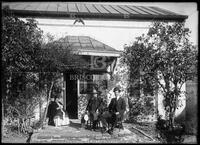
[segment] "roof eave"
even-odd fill
[[[93,14],[84,13],[78,12],[80,13],[71,13],[63,12],[45,11],[36,11],[18,10],[11,10],[12,13],[17,16],[22,17],[30,17],[49,18],[55,18],[70,19],[81,18],[86,19],[111,20],[121,20],[125,21],[125,20],[129,21],[133,20],[152,21],[165,21],[163,20],[172,21],[184,21],[189,17],[186,15],[148,15],[142,14],[138,15],[131,14],[127,15],[119,14],[113,14],[111,15],[107,14],[91,13]]]
[[[84,50],[77,50],[72,52],[78,55],[83,55],[98,56],[113,57],[120,57],[120,56],[122,52],[120,51],[98,51]]]

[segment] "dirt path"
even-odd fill
[[[155,139],[155,135],[153,130],[154,129],[148,126],[144,127],[145,126],[139,126],[135,124],[128,123],[124,123],[124,130],[115,129],[113,135],[107,134],[109,133],[102,134],[100,130],[94,131],[89,130],[82,128],[81,129],[81,125],[78,120],[73,120],[69,126],[56,127],[52,126],[47,126],[46,128],[34,133],[31,138],[30,143],[160,143],[159,141]],[[2,142],[5,143],[26,143],[27,137],[17,136],[11,136],[7,138],[2,138]],[[196,141],[196,137],[192,136],[187,136],[184,142],[185,143],[195,143]],[[138,130],[134,129],[136,127],[144,131],[146,135],[150,136],[152,138],[150,138],[146,136]],[[154,140],[150,139],[153,138]]]
[[[31,143],[44,143],[48,142],[53,143],[140,143],[138,142],[145,143],[155,143],[155,140],[153,141],[147,137],[138,134],[129,130],[129,126],[128,126],[124,124],[124,130],[120,129],[120,130],[116,128],[114,131],[113,135],[107,134],[109,133],[102,134],[100,130],[95,131],[87,130],[81,127],[79,122],[74,121],[68,126],[57,127],[49,126],[45,129],[33,134],[31,141]]]

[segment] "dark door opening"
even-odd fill
[[[66,75],[65,73],[66,83],[66,110],[68,114],[70,119],[78,119],[78,100],[77,85],[77,80],[75,79],[71,79],[74,77],[70,76],[74,74],[67,73]]]

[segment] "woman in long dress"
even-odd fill
[[[65,112],[63,108],[63,105],[58,99],[57,97],[55,100],[56,104],[57,102],[56,114],[54,118],[55,126],[57,127],[63,125],[68,125],[69,124],[69,120],[68,116]]]

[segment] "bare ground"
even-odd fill
[[[155,130],[155,123],[139,123],[141,124],[133,123],[124,123],[124,130],[115,129],[114,134],[112,135],[107,134],[109,133],[102,134],[99,130],[95,131],[87,130],[81,127],[80,123],[76,120],[77,121],[72,121],[70,125],[68,126],[57,127],[49,126],[42,130],[36,131],[35,132],[32,137],[30,143],[160,143],[157,138],[157,134]],[[2,142],[5,143],[26,143],[26,141],[28,137],[27,135],[19,135],[15,133],[11,133],[6,135],[8,137],[2,137]],[[197,139],[196,136],[188,135],[185,138],[184,143],[197,143]],[[138,129],[144,132],[153,139],[154,140],[152,140],[140,132],[131,127],[139,128]]]

